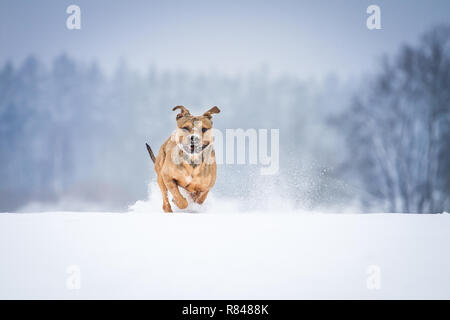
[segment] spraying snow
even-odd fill
[[[235,213],[270,212],[277,211],[286,212],[292,212],[296,211],[292,202],[288,197],[279,194],[275,186],[265,185],[258,189],[253,189],[249,197],[243,197],[233,198],[217,196],[213,188],[209,193],[207,199],[202,205],[195,203],[190,196],[188,192],[182,188],[179,189],[183,196],[187,199],[189,204],[187,209],[182,210],[178,209],[175,204],[171,205],[174,212],[198,213]],[[151,213],[162,213],[162,197],[159,186],[154,179],[148,184],[148,196],[147,200],[140,200],[128,207],[130,212]],[[169,198],[171,201],[171,196],[169,191]]]
[[[205,212],[214,213],[233,212],[237,212],[239,208],[237,201],[231,199],[223,200],[216,198],[213,192],[210,192],[207,199],[204,204],[200,205],[192,201],[190,195],[181,187],[180,191],[184,197],[188,200],[189,204],[188,208],[180,211],[174,203],[172,206],[173,211],[176,212],[205,213]],[[152,180],[148,186],[148,200],[140,200],[129,207],[129,212],[144,213],[162,213],[162,197],[159,186],[156,181]],[[171,201],[171,196],[169,192],[169,198]]]

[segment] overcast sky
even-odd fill
[[[84,61],[96,60],[110,72],[121,58],[125,58],[132,67],[145,71],[151,63],[162,69],[184,69],[190,71],[214,71],[232,73],[244,72],[266,65],[273,73],[286,72],[302,77],[319,77],[332,73],[342,76],[357,75],[370,68],[381,54],[395,52],[401,43],[416,41],[419,35],[428,28],[439,23],[450,23],[450,0],[342,0],[274,1],[218,0],[198,1],[93,0],[0,0],[0,64],[9,59],[20,63],[28,54],[35,54],[46,62],[63,52]],[[368,30],[366,26],[366,8],[371,4],[380,5],[382,30]],[[66,28],[67,8],[72,3],[81,7],[81,30],[70,30]]]

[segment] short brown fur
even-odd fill
[[[160,148],[159,152],[155,159],[151,148],[147,145],[150,156],[155,164],[155,170],[157,174],[157,181],[162,193],[163,201],[163,210],[166,212],[173,212],[168,199],[168,191],[172,194],[175,205],[181,209],[185,209],[188,205],[188,200],[179,192],[179,187],[184,188],[196,203],[201,204],[205,201],[210,190],[215,184],[217,168],[215,158],[215,153],[213,148],[212,121],[212,115],[220,112],[219,107],[213,107],[200,116],[192,116],[189,111],[183,106],[177,106],[172,110],[180,110],[176,117],[177,127],[170,137],[166,140]],[[195,139],[196,144],[194,145],[191,139]]]

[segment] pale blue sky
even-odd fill
[[[247,0],[171,1],[149,1],[133,0],[129,1],[81,0],[1,0],[0,5],[0,64],[11,58],[16,64],[30,54],[35,54],[46,62],[63,52],[83,61],[96,60],[110,72],[121,58],[125,58],[132,67],[145,71],[151,63],[161,69],[182,69],[198,72],[212,71],[238,73],[258,68],[264,63],[273,73],[286,72],[302,77],[322,77],[332,72],[343,77],[360,74],[369,69],[382,53],[392,53],[403,43],[416,41],[419,35],[428,28],[439,23],[450,23],[450,0],[365,0],[251,1]],[[381,6],[382,30],[369,31],[366,27],[366,9],[371,3]],[[81,7],[82,30],[71,31],[66,28],[66,7],[74,3]]]

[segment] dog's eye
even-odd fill
[[[210,128],[202,128],[202,132],[204,133]]]
[[[188,127],[183,127],[182,129],[186,131],[190,131],[190,128]]]

